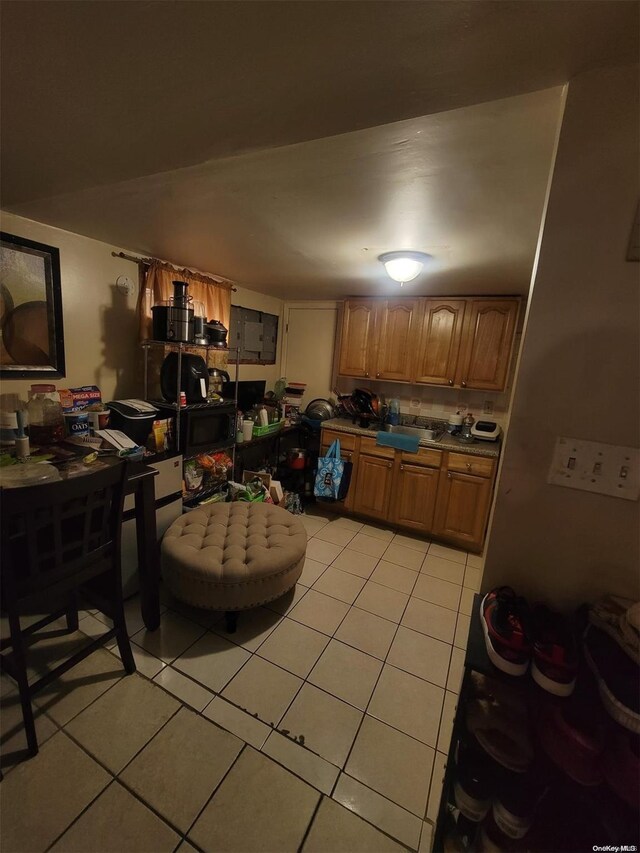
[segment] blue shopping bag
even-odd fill
[[[314,491],[315,497],[333,500],[338,500],[341,482],[344,474],[345,465],[344,461],[340,459],[340,444],[339,440],[335,440],[329,447],[325,456],[318,459],[318,467],[315,482]]]

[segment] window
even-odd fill
[[[229,345],[240,349],[240,363],[249,364],[275,364],[276,360],[278,323],[279,316],[237,306],[231,305]]]

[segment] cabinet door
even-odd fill
[[[460,545],[480,549],[483,543],[492,490],[493,480],[472,475],[443,470],[441,474],[436,505],[434,533],[455,541]]]
[[[468,302],[458,376],[458,381],[461,386],[475,389],[499,391],[505,389],[519,305],[518,299],[501,300],[489,299],[476,299]]]
[[[344,305],[341,341],[340,345],[339,374],[346,376],[362,377],[366,378],[370,376],[371,369],[371,350],[373,342],[376,305],[375,300],[347,300]]]
[[[414,381],[421,383],[440,385],[454,385],[459,354],[466,300],[452,300],[430,299],[421,300],[422,308],[418,341],[418,355]]]
[[[361,453],[358,460],[356,482],[353,505],[353,511],[357,513],[381,520],[387,520],[394,462],[383,458],[365,455]]]
[[[393,519],[397,524],[414,529],[420,532],[430,532],[433,527],[434,512],[436,504],[436,496],[440,471],[437,469],[403,463],[398,468],[394,481],[393,496],[395,504],[393,512]]]
[[[376,379],[410,382],[413,373],[414,331],[418,300],[406,299],[388,300],[379,303],[377,311],[376,340]]]

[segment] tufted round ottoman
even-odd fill
[[[304,565],[307,539],[305,527],[300,520],[286,510],[270,504],[235,502],[214,504],[192,510],[173,522],[164,536],[161,549],[163,578],[171,592],[180,600],[196,607],[215,610],[234,611],[252,608],[278,598],[295,585]]]

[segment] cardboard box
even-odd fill
[[[270,489],[272,482],[271,475],[266,472],[256,472],[245,470],[243,473],[242,483],[245,484],[258,477],[263,483],[267,490],[271,490]]]
[[[96,403],[101,403],[101,393],[99,388],[94,385],[65,389],[59,389],[61,405],[64,412],[76,412],[81,411],[91,404]]]
[[[280,481],[271,480],[270,489],[270,495],[274,504],[279,504],[283,499],[284,493]]]

